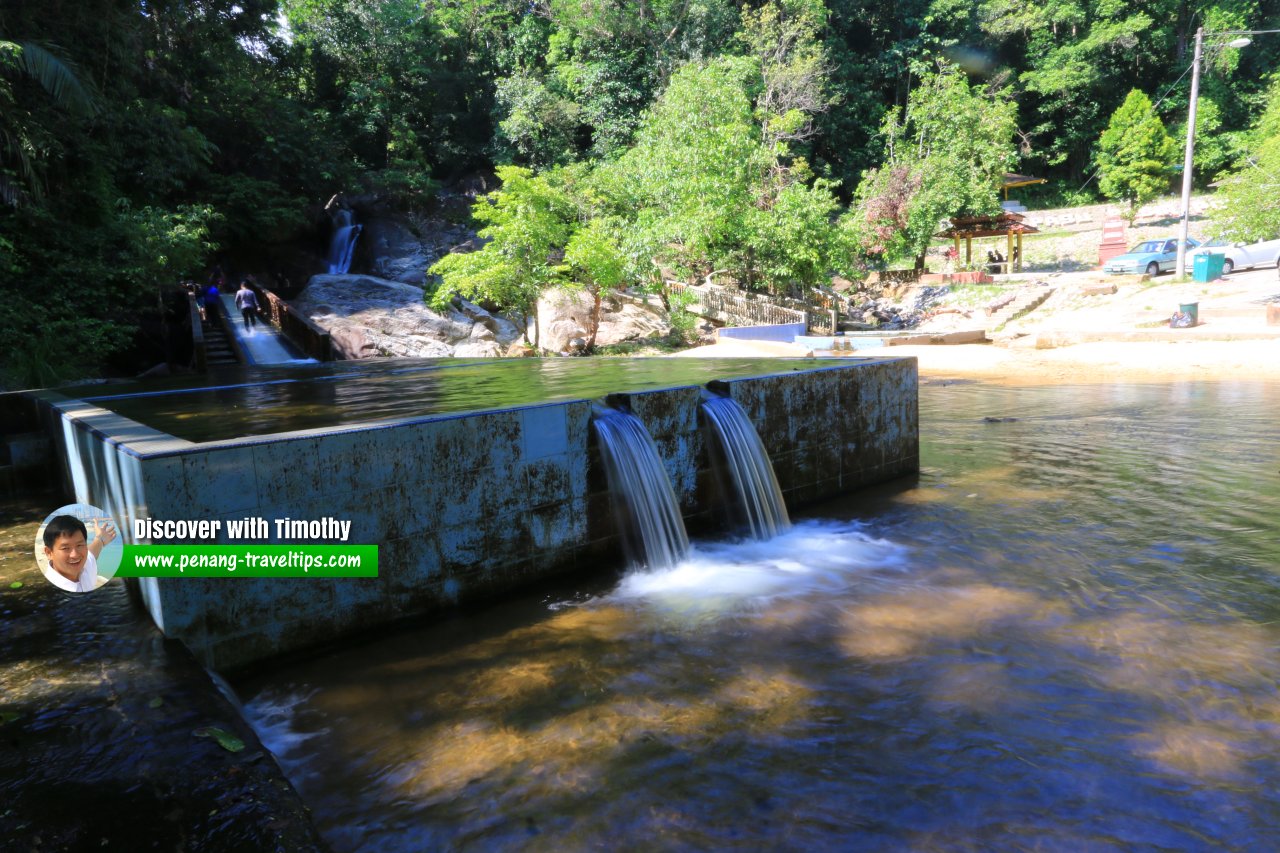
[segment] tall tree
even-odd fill
[[[0,40],[0,203],[17,204],[26,196],[33,195],[37,197],[42,193],[42,165],[39,161],[38,143],[33,139],[36,132],[23,118],[23,111],[14,95],[13,79],[22,74],[39,84],[57,107],[80,116],[89,116],[96,110],[96,100],[82,82],[74,67],[44,46],[30,42],[23,44]]]
[[[627,241],[633,245],[633,274],[642,277],[653,259],[660,259],[690,275],[706,275],[725,262],[727,250],[742,241],[745,217],[755,199],[754,185],[767,170],[767,161],[745,87],[753,72],[749,60],[724,58],[705,65],[691,63],[677,72],[641,126],[636,144],[614,164],[602,169],[598,178],[605,186],[604,193],[615,203],[617,213],[634,225]]]
[[[1099,140],[1097,157],[1100,189],[1109,198],[1128,203],[1126,217],[1131,225],[1141,206],[1169,189],[1172,169],[1177,156],[1177,145],[1167,134],[1148,97],[1141,90],[1133,89],[1112,116],[1107,128]]]
[[[566,280],[570,287],[581,286],[593,297],[590,333],[585,347],[588,352],[594,348],[600,325],[602,298],[605,291],[621,287],[626,281],[626,259],[616,241],[612,228],[603,219],[594,219],[574,233],[565,248],[564,259],[568,276]]]

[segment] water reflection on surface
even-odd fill
[[[849,366],[850,359],[785,358],[781,359],[563,358],[491,359],[449,359],[366,360],[271,368],[266,366],[225,370],[212,380],[220,384],[210,387],[208,377],[168,378],[156,381],[123,383],[98,388],[86,399],[147,426],[194,443],[441,414],[492,410],[564,400],[594,399],[610,394],[705,384],[715,380],[767,375],[832,366]],[[83,388],[70,388],[68,394],[83,394]]]
[[[814,849],[1271,849],[1280,826],[1280,429],[1280,386],[1239,383],[1013,389],[964,384],[922,386],[922,477],[812,509],[792,533],[772,543],[705,544],[681,570],[608,588],[505,604],[477,617],[435,624],[294,667],[244,687],[250,713],[337,850],[665,848]]]

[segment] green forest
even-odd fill
[[[744,287],[788,292],[881,267],[914,263],[947,216],[998,211],[1000,175],[1010,170],[1049,179],[1019,194],[1033,208],[1111,199],[1132,204],[1178,186],[1195,34],[1280,28],[1280,3],[1263,0],[1049,0],[1037,4],[1003,0],[532,0],[21,0],[0,5],[0,351],[0,383],[12,388],[137,369],[163,357],[165,298],[186,277],[202,281],[212,263],[269,265],[273,247],[324,240],[324,203],[337,192],[375,196],[404,211],[430,210],[440,191],[479,176],[492,191],[475,206],[473,224],[489,241],[480,252],[450,255],[437,265],[436,305],[460,294],[519,314],[549,285],[660,288],[664,269],[686,278],[721,270]],[[1203,63],[1194,180],[1199,189],[1221,181],[1223,227],[1244,238],[1276,231],[1280,211],[1254,170],[1280,176],[1280,100],[1273,85],[1280,38],[1261,33],[1243,50],[1210,40]]]

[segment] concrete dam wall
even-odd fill
[[[136,581],[150,613],[166,636],[181,639],[212,669],[234,669],[411,616],[489,597],[566,572],[614,568],[621,564],[620,540],[591,424],[593,397],[522,403],[489,410],[407,414],[396,412],[375,422],[321,426],[192,440],[158,429],[108,407],[132,411],[106,397],[79,400],[43,391],[48,430],[60,441],[68,487],[78,500],[110,510],[129,539],[136,519],[337,519],[351,522],[349,543],[379,545],[379,577],[346,579],[146,578]],[[760,361],[740,370],[707,365],[696,383],[608,394],[610,404],[628,409],[642,420],[655,441],[691,533],[706,535],[726,525],[725,495],[711,466],[699,405],[708,393],[731,396],[747,411],[771,460],[787,504],[793,508],[918,470],[917,368],[913,358]]]

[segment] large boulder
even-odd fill
[[[349,359],[380,356],[434,357],[460,356],[502,356],[523,332],[510,321],[468,303],[443,315],[432,310],[425,304],[422,288],[369,275],[315,275],[300,295],[291,302],[292,307],[329,332],[335,351],[340,357]]]
[[[597,346],[607,346],[623,342],[668,336],[672,330],[670,320],[658,297],[608,291],[602,297],[600,326],[596,339]],[[543,294],[538,303],[540,345],[551,352],[571,352],[581,348],[583,342],[589,339],[593,297],[584,290],[552,289]]]

